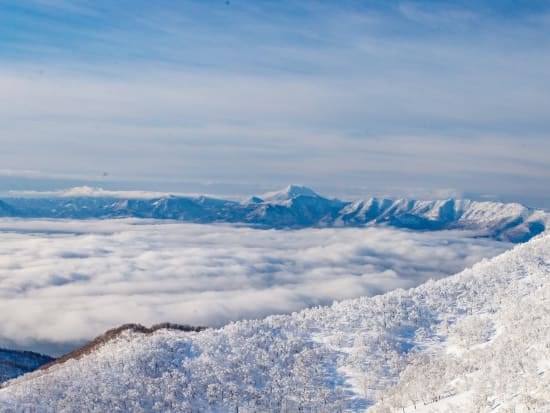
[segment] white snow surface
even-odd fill
[[[321,198],[316,192],[309,188],[301,185],[290,184],[282,190],[265,193],[258,198],[266,202],[282,202],[289,201],[300,196],[303,196],[315,198]]]
[[[162,330],[150,335],[128,332],[78,360],[72,360],[44,371],[34,372],[9,382],[0,392],[0,410],[34,408],[38,411],[67,412],[95,411],[268,412],[328,412],[351,411],[388,412],[550,412],[550,236],[546,233],[491,260],[485,260],[452,277],[429,282],[411,290],[396,290],[381,296],[348,300],[325,307],[312,308],[287,316],[272,316],[264,319],[233,323],[223,328],[190,333]]]

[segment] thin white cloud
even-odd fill
[[[383,228],[349,229],[309,229],[297,231],[258,230],[220,225],[199,225],[133,220],[98,221],[34,221],[3,219],[0,224],[0,344],[45,351],[44,343],[67,344],[89,339],[109,328],[127,322],[150,324],[165,321],[215,326],[237,319],[259,317],[273,313],[285,313],[346,298],[374,294],[401,287],[406,288],[431,278],[440,278],[504,250],[509,245],[485,239],[467,238],[468,232],[415,233]]]
[[[428,80],[417,72],[373,73],[371,77],[351,75],[340,81],[331,76],[244,76],[220,73],[141,75],[126,77],[124,71],[118,74],[125,80],[81,75],[61,75],[29,76],[22,73],[0,72],[0,87],[7,92],[0,99],[0,109],[5,116],[1,161],[4,169],[13,171],[24,165],[54,179],[63,176],[86,180],[100,179],[103,171],[120,180],[169,182],[174,179],[247,182],[252,174],[260,184],[282,185],[300,180],[311,185],[356,186],[364,184],[376,190],[389,187],[455,188],[460,192],[493,192],[516,196],[541,194],[550,175],[550,141],[546,140],[544,108],[549,105],[546,87],[536,83],[545,76],[521,72],[500,74],[499,68],[507,64],[497,57],[487,63],[490,74],[473,74],[461,67],[459,54],[449,56],[448,71],[437,72]],[[547,66],[546,57],[517,55],[518,60],[533,60],[539,66]],[[408,53],[421,56],[425,47],[411,46]],[[513,85],[516,91],[502,90],[501,84]],[[482,58],[475,52],[468,61]],[[36,176],[30,170],[24,176]]]
[[[83,186],[69,188],[64,190],[50,191],[20,190],[11,190],[7,192],[8,196],[13,197],[93,197],[106,197],[113,198],[136,199],[147,199],[171,196],[171,195],[180,196],[196,197],[201,196],[208,196],[207,194],[201,193],[164,192],[129,190],[109,190],[97,187]]]
[[[116,5],[95,8],[102,30],[86,29],[63,17],[49,23],[56,29],[83,36],[81,55],[58,44],[49,44],[43,34],[28,30],[24,35],[36,40],[10,46],[25,49],[25,56],[41,56],[40,62],[6,59],[0,74],[0,111],[3,115],[2,151],[0,161],[4,169],[31,169],[93,181],[105,170],[118,179],[158,182],[177,179],[247,183],[253,175],[259,185],[276,186],[299,181],[315,186],[386,188],[425,188],[434,192],[442,188],[455,188],[459,192],[496,193],[519,198],[541,196],[550,177],[548,125],[550,55],[545,14],[509,20],[446,5],[428,8],[409,1],[394,7],[368,8],[323,4],[314,1],[300,4],[208,6],[189,1],[163,10],[146,4],[124,12],[128,17],[122,27],[111,25]],[[49,10],[70,11],[77,2],[48,0],[36,2]],[[29,28],[45,22],[33,14],[27,15]]]
[[[454,8],[447,5],[438,6],[433,4],[426,6],[417,3],[409,2],[401,2],[397,8],[404,17],[413,21],[429,27],[441,27],[441,25],[451,25],[455,26],[459,24],[470,24],[479,22],[480,16],[472,11],[459,8]]]

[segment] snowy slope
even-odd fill
[[[400,412],[425,411],[496,412],[514,411],[550,412],[550,311],[550,235],[542,235],[489,261],[484,261],[457,275],[407,291],[397,290],[381,296],[350,300],[285,316],[274,316],[261,320],[234,323],[220,329],[191,333],[162,330],[149,334],[126,331],[88,355],[15,379],[0,391],[0,407],[31,406],[48,411],[193,411],[286,412],[307,411],[327,412],[348,411]]]
[[[3,349],[0,349],[0,383],[34,370],[41,366],[54,360],[53,358],[43,355],[31,352],[26,352]]]
[[[281,190],[267,193],[261,196],[256,198],[261,200],[264,202],[274,203],[278,202],[283,203],[290,201],[295,198],[303,196],[307,197],[320,198],[320,196],[311,189],[307,187],[298,185],[292,184]]]
[[[267,228],[289,228],[382,225],[418,230],[462,229],[482,230],[495,239],[517,242],[523,242],[544,231],[550,221],[550,215],[543,211],[531,209],[518,204],[509,204],[452,199],[435,201],[397,200],[373,198],[365,201],[350,202],[324,198],[307,187],[291,185],[284,189],[240,202],[201,196],[197,197],[166,196],[150,198],[123,198],[128,195],[122,192],[120,197],[108,196],[109,192],[88,190],[68,191],[58,197],[10,198],[0,202],[0,216],[79,219],[96,218],[119,218],[123,217],[169,219],[200,223],[224,222],[245,224]]]

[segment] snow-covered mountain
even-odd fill
[[[544,234],[489,261],[484,261],[454,276],[406,291],[398,290],[376,297],[353,299],[284,316],[273,316],[260,320],[232,323],[221,329],[209,329],[199,332],[183,332],[165,329],[146,334],[135,329],[125,329],[90,352],[43,370],[39,370],[11,381],[0,392],[0,409],[32,407],[38,410],[71,412],[90,411],[331,412],[347,411],[398,412],[546,412],[550,411],[550,235]]]
[[[128,198],[102,195],[94,196],[94,191],[68,191],[69,196],[8,198],[0,202],[0,216],[32,217],[37,218],[69,218],[73,219],[130,217],[180,220],[198,223],[213,223],[218,222],[248,224],[265,228],[291,228],[347,226],[385,225],[416,230],[467,229],[486,231],[487,236],[506,241],[523,242],[544,231],[550,221],[550,215],[544,211],[528,208],[521,205],[453,199],[435,201],[397,200],[372,198],[368,200],[351,202],[325,198],[306,187],[291,185],[281,191],[269,193],[240,202],[201,196],[197,197],[167,196],[149,198]]]
[[[53,358],[38,353],[18,351],[4,349],[0,349],[0,383],[34,370],[41,366],[54,360]]]
[[[289,202],[296,198],[300,197],[323,198],[310,188],[304,186],[296,185],[292,184],[281,190],[273,192],[269,192],[257,198],[261,199],[263,202],[274,203],[284,203]]]

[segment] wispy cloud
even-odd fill
[[[51,198],[62,197],[105,197],[131,199],[150,199],[154,198],[167,197],[171,195],[185,197],[189,197],[208,196],[208,194],[200,193],[154,192],[150,191],[136,190],[132,191],[130,190],[116,191],[95,187],[83,186],[61,190],[53,191],[19,190],[12,190],[7,192],[9,197],[30,197],[39,198],[46,197]]]
[[[318,185],[382,188],[427,188],[436,192],[443,188],[526,197],[542,193],[550,176],[549,123],[546,108],[550,106],[550,48],[547,11],[541,6],[515,10],[482,2],[475,7],[468,3],[446,5],[421,2],[392,3],[386,6],[362,6],[353,2],[291,2],[263,3],[217,2],[95,2],[80,10],[81,3],[66,1],[40,1],[0,7],[0,11],[15,24],[3,28],[0,110],[3,115],[2,164],[5,169],[29,169],[88,176],[106,171],[116,176],[136,179],[247,181],[252,174],[262,185],[282,185],[297,181]],[[513,190],[504,183],[515,182]]]
[[[105,221],[31,221],[2,219],[0,223],[0,344],[47,351],[46,343],[66,344],[88,339],[115,325],[130,322],[149,324],[166,321],[204,325],[220,325],[232,320],[258,317],[273,313],[286,313],[313,305],[330,303],[334,300],[374,294],[400,287],[410,287],[431,278],[438,278],[455,272],[480,260],[497,254],[510,246],[486,239],[467,238],[472,234],[457,232],[415,233],[386,229],[311,229],[299,231],[278,231],[243,228],[129,220]]]

